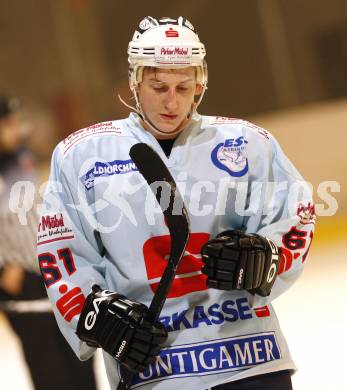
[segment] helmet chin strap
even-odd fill
[[[137,91],[135,87],[131,88],[136,102],[136,108],[128,104],[123,100],[119,94],[118,95],[119,100],[127,107],[134,111],[139,115],[141,119],[152,131],[154,135],[159,137],[163,139],[166,138],[166,139],[173,138],[177,135],[188,125],[191,120],[194,113],[196,112],[197,108],[201,102],[206,89],[206,85],[203,85],[203,88],[200,94],[198,101],[192,103],[191,108],[187,116],[178,127],[178,128],[171,132],[165,132],[161,130],[152,123],[146,116],[143,111],[139,100]]]

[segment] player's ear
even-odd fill
[[[202,92],[203,88],[202,84],[196,84],[195,91],[195,95],[200,95]]]

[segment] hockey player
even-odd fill
[[[273,136],[263,129],[243,120],[199,115],[196,110],[207,87],[207,70],[204,47],[190,22],[182,17],[177,19],[145,17],[138,26],[128,48],[130,86],[137,106],[127,119],[100,123],[74,133],[58,145],[53,155],[50,180],[41,217],[38,235],[38,256],[41,269],[60,329],[81,360],[89,359],[97,348],[102,348],[110,386],[116,390],[120,375],[120,365],[136,372],[131,388],[196,390],[211,389],[291,389],[290,375],[296,369],[270,302],[290,287],[301,273],[313,235],[314,215],[310,191],[300,175],[286,157]],[[154,325],[143,321],[166,264],[170,249],[170,235],[154,196],[129,156],[131,146],[140,142],[147,143],[158,152],[176,180],[189,212],[191,227],[190,239],[160,318]]]
[[[42,280],[36,259],[36,232],[38,216],[35,208],[30,209],[24,205],[30,196],[22,200],[21,194],[16,193],[16,184],[25,183],[34,186],[37,181],[37,175],[34,158],[30,152],[25,146],[21,105],[17,98],[0,95],[0,309],[5,315],[12,330],[18,337],[25,361],[35,390],[56,390],[60,389],[73,390],[79,385],[86,390],[96,390],[96,383],[93,370],[93,360],[86,362],[79,362],[59,332]],[[20,208],[29,210],[25,215],[25,220],[21,220],[18,214],[14,212],[14,203]],[[1,353],[7,353],[2,345]]]

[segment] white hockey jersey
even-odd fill
[[[135,376],[132,388],[161,390],[165,389],[204,390],[219,384],[273,371],[295,368],[271,304],[272,300],[291,286],[301,273],[312,239],[315,219],[310,190],[270,133],[246,121],[230,118],[195,115],[190,124],[176,139],[169,159],[165,156],[157,140],[142,127],[138,116],[132,112],[127,119],[100,123],[74,133],[59,144],[53,154],[50,179],[42,209],[38,232],[38,257],[41,269],[60,329],[80,359],[88,359],[96,351],[79,340],[75,331],[84,300],[95,283],[106,289],[119,292],[130,298],[149,305],[166,264],[170,249],[170,237],[160,208],[151,190],[128,155],[130,148],[135,143],[144,142],[152,146],[163,159],[176,181],[189,212],[191,227],[190,240],[160,318],[169,333],[168,342],[152,364],[143,372]],[[209,239],[226,229],[239,229],[260,234],[271,239],[282,248],[280,271],[270,296],[264,298],[252,295],[245,291],[222,291],[206,288],[206,277],[201,272],[200,247]],[[119,381],[119,367],[111,356],[104,352],[107,374],[112,389],[116,389]]]

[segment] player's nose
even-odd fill
[[[165,103],[165,108],[171,113],[175,113],[178,107],[178,103],[177,94],[175,88],[170,88],[167,92],[165,98],[164,105]]]

